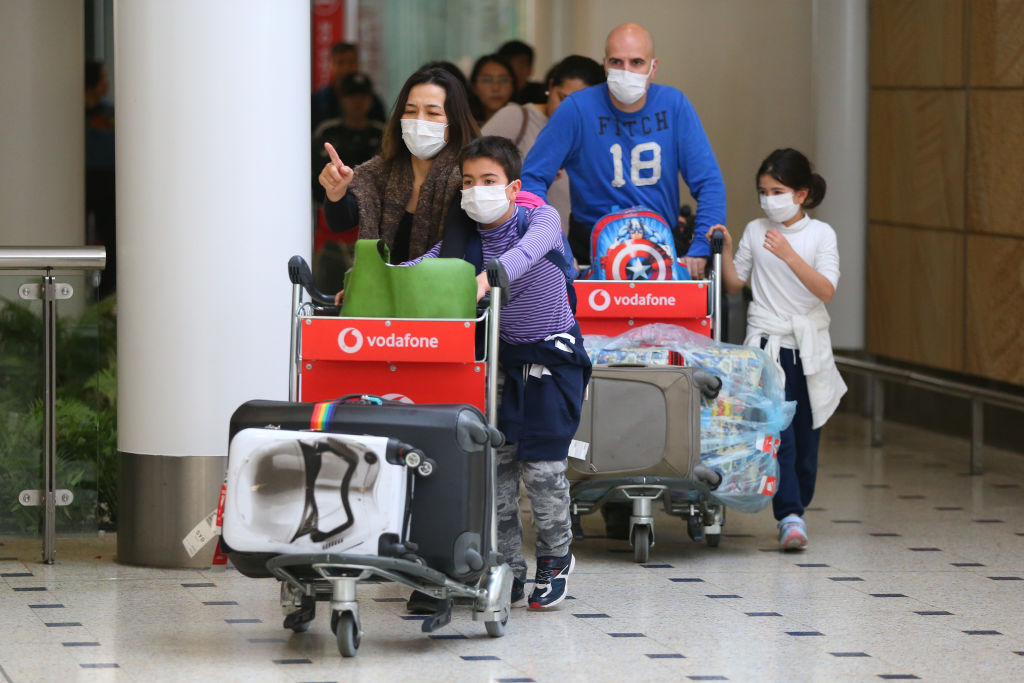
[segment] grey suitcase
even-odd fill
[[[570,458],[570,466],[580,475],[571,478],[584,479],[614,474],[618,476],[647,475],[691,479],[700,461],[700,413],[702,392],[717,391],[718,379],[696,368],[673,366],[595,366],[583,405],[580,423],[575,439],[589,445],[584,459]]]

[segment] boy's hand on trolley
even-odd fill
[[[331,160],[324,168],[319,176],[318,180],[325,190],[328,199],[333,202],[337,202],[346,195],[347,188],[354,176],[354,170],[343,163],[333,146],[329,143],[324,143],[325,148],[329,155]]]
[[[486,270],[476,276],[477,287],[476,300],[478,302],[486,295],[490,292],[490,285],[488,279]]]

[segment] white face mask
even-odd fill
[[[774,195],[763,195],[759,198],[761,207],[769,219],[777,223],[783,223],[793,218],[800,209],[800,205],[794,203],[794,194],[791,192],[786,194]]]
[[[653,62],[651,68],[647,74],[642,74],[620,69],[607,69],[607,84],[612,95],[620,102],[626,105],[631,105],[644,96],[648,79],[653,71]]]
[[[447,142],[444,137],[447,124],[419,119],[401,119],[402,138],[410,152],[415,156],[423,160],[429,160],[436,156],[445,146]]]
[[[488,224],[493,223],[504,217],[509,208],[510,202],[504,191],[511,185],[505,187],[491,186],[475,186],[462,190],[461,206],[470,218],[481,224]]]

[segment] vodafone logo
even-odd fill
[[[608,308],[611,303],[611,296],[606,290],[600,289],[594,289],[588,297],[588,303],[591,308],[596,311],[602,311]]]
[[[338,340],[338,346],[343,352],[351,354],[359,351],[363,345],[363,336],[360,330],[349,327],[344,329],[339,333]],[[350,335],[353,341],[350,344],[347,340]]]
[[[410,333],[393,333],[386,335],[364,335],[361,330],[351,327],[346,327],[338,334],[338,346],[344,353],[354,354],[366,347],[373,349],[422,349],[427,350],[439,348],[439,338],[431,336],[417,336]]]
[[[403,394],[395,393],[389,393],[380,397],[386,400],[397,401],[402,403],[411,404],[416,403],[411,399]]]
[[[593,311],[605,311],[613,302],[616,306],[631,307],[673,307],[677,305],[676,297],[658,295],[650,293],[638,293],[611,296],[605,289],[593,289],[588,298],[588,304]]]

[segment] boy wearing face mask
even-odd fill
[[[497,486],[498,548],[513,569],[512,605],[525,606],[526,562],[522,555],[522,527],[518,503],[521,480],[531,501],[536,532],[537,577],[528,604],[533,609],[551,608],[566,598],[566,581],[575,564],[570,548],[572,537],[569,503],[569,484],[565,476],[569,446],[577,428],[591,365],[583,345],[582,337],[568,301],[566,277],[560,265],[567,259],[558,213],[551,205],[533,203],[533,209],[515,203],[520,190],[520,156],[512,140],[486,135],[467,144],[460,156],[463,184],[461,208],[475,224],[478,242],[467,240],[464,257],[478,266],[496,261],[509,277],[508,299],[500,317],[499,426],[509,442],[498,450]],[[478,301],[489,291],[486,271],[478,273]],[[439,257],[445,245],[441,241],[421,258]],[[474,248],[482,252],[473,257],[469,251]],[[419,263],[420,258],[401,265]]]
[[[711,225],[725,222],[725,191],[722,176],[697,113],[682,92],[673,87],[651,83],[658,66],[651,35],[638,24],[626,24],[613,30],[607,38],[604,63],[608,83],[588,87],[564,99],[540,134],[524,163],[523,188],[544,198],[561,167],[567,171],[571,184],[570,244],[579,263],[590,264],[590,233],[600,217],[616,209],[641,205],[656,212],[672,225],[678,210],[680,173],[698,203],[696,234],[703,236]],[[708,241],[702,238],[693,240],[683,262],[693,278],[702,278],[710,248]]]
[[[822,176],[812,172],[807,157],[793,149],[777,149],[764,160],[756,176],[761,205],[767,217],[748,222],[733,259],[731,237],[723,225],[713,226],[708,233],[721,228],[725,239],[723,254],[723,282],[730,293],[738,292],[749,282],[754,297],[748,309],[746,345],[763,348],[775,362],[785,386],[786,401],[796,401],[796,412],[790,425],[782,433],[778,459],[780,468],[779,487],[773,499],[773,510],[778,523],[780,546],[785,550],[802,550],[809,544],[803,513],[811,501],[815,486],[820,430],[837,406],[847,388],[834,363],[829,332],[830,317],[824,305],[832,298],[839,279],[839,258],[834,228],[807,215],[805,210],[816,207],[824,197],[826,185]]]

